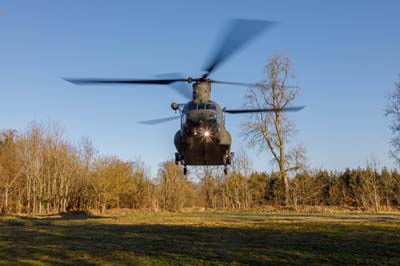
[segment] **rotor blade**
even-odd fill
[[[263,31],[268,29],[277,23],[269,21],[259,20],[236,19],[236,20],[231,21],[225,32],[224,36],[219,42],[216,52],[212,55],[207,63],[204,68],[206,72],[203,76],[204,79],[215,70],[219,65],[233,54],[238,51],[251,41],[258,35]]]
[[[187,83],[181,82],[174,82],[168,85],[184,97],[190,100],[191,98],[192,100],[192,90],[191,86]],[[169,73],[167,74],[163,74],[157,75],[157,77],[169,79],[176,79],[174,80],[181,79],[185,79],[183,74],[177,73]]]
[[[167,85],[171,84],[175,82],[186,82],[189,80],[184,78],[176,79],[82,79],[64,78],[64,80],[77,85],[96,85],[117,84],[137,84],[152,85],[150,84],[159,85]]]
[[[209,81],[210,83],[223,84],[239,86],[250,87],[255,87],[261,85],[261,86],[266,85],[264,86],[269,86],[271,85],[264,83],[266,84],[260,83],[262,84],[257,83],[253,83],[235,82],[224,81],[212,80],[210,79]],[[284,85],[286,89],[287,88],[299,88],[299,86],[288,85]]]
[[[149,125],[153,125],[166,122],[179,119],[181,117],[179,116],[172,116],[174,117],[169,117],[156,119],[143,121],[137,122],[139,123]]]
[[[305,108],[305,106],[300,106],[296,107],[288,107],[281,109],[268,108],[258,109],[225,109],[224,112],[232,114],[248,113],[267,112],[277,112],[275,111],[290,112],[299,111]]]
[[[256,83],[252,83],[236,82],[222,81],[214,80],[210,80],[210,83],[223,84],[239,86],[252,87],[256,86],[257,85]]]

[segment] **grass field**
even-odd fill
[[[0,217],[0,265],[7,265],[400,265],[400,215],[306,214],[251,214],[229,213],[170,213],[168,214],[139,214],[127,216],[107,217],[89,217],[79,216],[34,218],[18,217]]]

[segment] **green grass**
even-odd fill
[[[0,217],[0,265],[400,265],[400,215],[303,214],[203,213],[171,213],[169,214],[140,214],[127,216],[90,218],[81,216],[35,218],[17,217]]]

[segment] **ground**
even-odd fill
[[[202,212],[198,213],[131,214],[110,217],[60,216],[35,218],[21,217],[0,217],[0,265],[400,265],[400,214],[294,214],[212,213]]]

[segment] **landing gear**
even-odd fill
[[[227,164],[230,165],[234,156],[234,152],[230,152],[227,156]]]
[[[177,151],[175,154],[175,164],[178,165],[181,160],[181,157],[179,153]]]
[[[188,172],[186,164],[183,169],[183,173],[186,177],[187,174],[187,170]]]
[[[177,153],[176,151],[175,156],[175,164],[178,165],[180,164],[184,166],[183,169],[183,173],[186,177],[188,171],[187,167],[183,158],[178,151]]]
[[[224,174],[227,175],[228,173],[228,165],[230,165],[232,161],[232,159],[234,155],[234,153],[227,150],[225,156],[223,158],[224,170]]]

